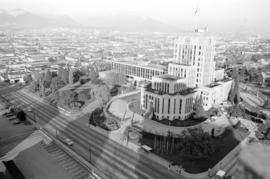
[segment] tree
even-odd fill
[[[52,78],[52,74],[50,70],[51,69],[46,69],[45,74],[45,81],[48,81],[46,82],[51,83]]]
[[[63,69],[62,76],[61,80],[66,84],[70,83],[69,82],[69,73],[68,69]]]
[[[76,96],[76,93],[74,91],[66,90],[64,91],[62,91],[60,95],[58,96],[60,96],[59,103],[62,107],[69,107],[70,103],[75,100]]]
[[[198,95],[195,100],[194,108],[195,110],[195,115],[193,117],[197,119],[198,118],[206,117],[206,111],[204,110],[203,103],[203,99],[201,93],[199,98]]]
[[[89,70],[89,74],[88,75],[91,80],[92,81],[96,80],[98,77],[98,75],[92,65],[91,67],[90,65]]]
[[[212,138],[209,134],[209,133],[202,131],[204,130],[200,127],[198,128],[190,128],[186,131],[188,132],[183,132],[183,134],[180,140],[181,142],[178,143],[176,148],[181,154],[187,157],[190,157],[200,159],[204,159],[210,157],[216,150],[213,139]]]
[[[30,74],[26,74],[24,77],[24,80],[28,85],[31,81],[32,83],[32,75]]]
[[[73,84],[74,80],[73,69],[69,69],[69,84]]]
[[[80,70],[82,74],[82,75],[87,76],[88,76],[90,71],[89,72],[89,67],[87,66],[81,66]]]
[[[25,115],[24,111],[20,110],[17,114],[16,116],[19,120],[24,121],[26,120],[26,113]]]
[[[63,67],[61,65],[60,68],[58,70],[57,75],[60,80],[64,79],[63,78]]]
[[[110,94],[110,90],[108,86],[104,84],[96,84],[98,85],[93,85],[93,86],[90,93],[91,93],[91,97],[94,97],[104,105],[105,104],[108,102],[111,96]]]
[[[56,58],[52,57],[49,57],[48,60],[50,62],[56,62],[57,61]]]
[[[43,85],[42,83],[40,90],[41,92],[41,96],[44,97],[45,97],[46,93],[45,95],[45,91],[44,82],[46,81],[43,81]]]
[[[75,70],[73,73],[73,81],[74,83],[79,81],[79,80],[82,75],[81,71],[79,70]]]
[[[270,102],[268,97],[263,106],[263,108],[270,109]]]
[[[267,121],[263,124],[260,124],[256,132],[255,133],[256,137],[260,140],[266,140],[270,141],[270,124],[269,120]]]
[[[234,81],[233,85],[229,94],[229,101],[233,103],[234,104],[238,105],[240,102],[240,98],[239,83],[239,79],[238,68],[234,68],[233,71],[233,77]]]
[[[106,77],[105,81],[108,83],[112,84],[113,85],[123,85],[127,83],[127,80],[125,76],[121,74],[113,72],[109,72]]]
[[[99,92],[95,94],[96,98],[102,102],[102,104],[106,104],[109,100],[111,96],[110,95],[110,91],[108,87],[109,86],[104,85],[102,87],[101,85],[98,91]]]
[[[53,94],[58,90],[58,86],[59,80],[57,77],[56,77],[52,78],[52,80],[50,86],[51,90]]]

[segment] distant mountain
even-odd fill
[[[42,15],[29,12],[22,9],[14,9],[9,11],[0,9],[0,29],[7,28],[14,28],[18,29],[23,28],[34,28],[67,27],[92,28],[104,30],[113,30],[133,32],[179,32],[179,28],[153,19],[147,18],[142,18],[137,16],[133,16],[124,14],[119,14],[108,16],[103,16],[93,17],[81,22],[76,21],[67,16]]]
[[[153,19],[147,18],[143,18],[136,16],[127,15],[121,14],[116,14],[118,15],[106,16],[92,17],[83,22],[84,25],[89,27],[108,30],[128,31],[145,32],[178,32],[179,28],[167,24]]]
[[[70,18],[66,16],[48,16],[31,13],[21,9],[13,9],[15,10],[8,11],[4,10],[0,10],[0,28],[30,28],[59,27],[75,27],[80,25],[77,22]]]

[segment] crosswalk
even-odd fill
[[[53,142],[46,142],[48,143],[43,142],[41,143],[44,148],[60,166],[61,166],[75,179],[87,179],[89,178],[89,174],[87,170],[82,167],[78,162],[73,159],[66,153],[62,150]]]

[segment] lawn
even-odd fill
[[[226,129],[224,133],[221,135],[213,139],[217,150],[214,155],[211,155],[211,157],[202,159],[193,158],[189,156],[189,157],[184,156],[180,154],[181,153],[176,151],[170,154],[160,154],[155,152],[157,151],[152,151],[156,154],[163,158],[164,158],[169,161],[173,161],[178,165],[182,166],[185,170],[186,171],[190,173],[198,173],[206,171],[214,166],[232,150],[249,134],[242,130],[238,130],[238,129],[233,131],[229,129]],[[139,142],[143,145],[147,145],[152,148],[154,148],[154,135],[152,134],[147,133],[143,133],[142,137]]]

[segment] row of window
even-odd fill
[[[161,82],[154,82],[153,85],[153,89],[161,91],[167,93],[169,93],[169,83]],[[174,92],[178,92],[179,91],[185,87],[185,84],[183,83],[178,83],[174,84]]]
[[[144,78],[151,79],[153,75],[154,76],[157,76],[163,74],[164,74],[164,72],[156,70],[149,69],[140,67],[132,66],[124,64],[112,63],[112,69],[115,71],[123,74],[136,76]]]
[[[169,71],[171,74],[181,77],[184,77],[185,79],[187,71],[187,70],[182,68],[170,66]]]
[[[177,100],[178,100],[178,114],[181,114],[182,110],[182,99],[174,99],[173,100],[169,99],[167,101],[167,111],[165,111],[165,100],[163,97],[161,101],[160,98],[156,98],[150,95],[145,94],[143,98],[143,105],[147,110],[148,105],[148,101],[153,101],[151,102],[155,113],[160,113],[160,104],[161,106],[161,113],[164,114],[164,113],[171,114],[176,114],[177,110],[176,111],[177,104]],[[190,98],[186,100],[186,104],[185,109],[186,112],[190,112],[192,109],[192,100],[189,100],[193,98]],[[171,105],[173,106],[171,109]]]

